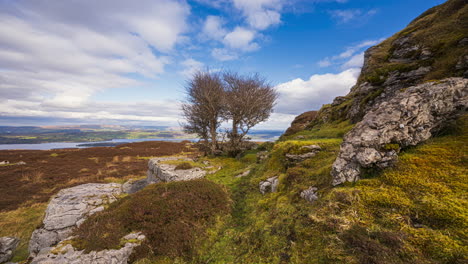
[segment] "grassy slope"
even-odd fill
[[[209,231],[210,237],[199,246],[195,263],[409,263],[465,263],[468,250],[463,242],[466,237],[468,218],[466,152],[467,154],[468,117],[464,116],[458,124],[462,129],[456,133],[436,138],[427,143],[404,152],[397,167],[376,173],[357,183],[335,188],[330,187],[330,170],[342,139],[313,139],[314,135],[322,138],[321,131],[309,132],[309,139],[302,141],[287,140],[276,144],[271,152],[271,158],[263,164],[256,164],[228,159],[222,161],[226,166],[225,170],[211,176],[211,180],[224,184],[230,188],[234,202],[233,214],[227,216]],[[284,153],[297,151],[300,145],[317,144],[325,148],[320,154],[295,166],[284,162]],[[257,189],[259,181],[275,175],[280,175],[279,192],[262,196]],[[299,197],[299,193],[309,186],[319,186],[321,199],[311,205]],[[232,177],[249,166],[252,174],[243,178]]]

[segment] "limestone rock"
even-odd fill
[[[13,255],[13,253],[20,241],[20,239],[15,237],[0,237],[0,263],[3,263],[9,261]]]
[[[39,254],[32,260],[31,264],[60,264],[64,263],[77,264],[106,264],[110,263],[115,264],[126,264],[135,247],[141,244],[141,243],[145,238],[144,234],[139,233],[131,233],[121,239],[125,244],[122,248],[118,249],[105,250],[96,252],[96,250],[85,254],[84,250],[76,250],[67,240],[63,241],[53,248],[45,248],[39,252]]]
[[[148,164],[147,179],[148,183],[166,182],[177,181],[181,181],[202,178],[206,175],[206,171],[202,169],[197,167],[185,170],[175,170],[176,165],[160,163],[163,161],[172,160],[184,160],[189,161],[190,159],[183,157],[168,157],[164,158],[156,158],[150,159]]]
[[[303,146],[302,149],[309,151],[303,154],[287,154],[285,155],[287,159],[291,162],[299,162],[304,160],[310,158],[314,157],[321,149],[321,147],[317,145],[311,145],[307,146]]]
[[[314,187],[309,187],[309,188],[305,190],[300,193],[301,198],[302,198],[311,203],[317,200],[318,200],[318,196],[317,192],[318,188]]]
[[[122,185],[122,191],[125,193],[131,194],[136,192],[142,189],[147,186],[150,182],[149,183],[146,177],[145,179],[135,180],[133,180],[133,179],[126,182]]]
[[[468,104],[468,80],[461,78],[449,78],[441,81],[423,84],[411,87],[397,94],[391,99],[374,106],[352,130],[344,136],[344,140],[341,146],[339,155],[333,165],[332,173],[334,186],[348,181],[352,182],[359,179],[362,168],[375,167],[384,168],[390,166],[396,161],[398,152],[403,148],[416,145],[430,138],[433,133],[441,129],[447,121],[466,111]]]
[[[58,194],[54,196],[47,207],[45,216],[41,227],[35,230],[32,235],[29,245],[29,252],[31,256],[35,256],[40,250],[54,245],[61,241],[70,235],[74,227],[79,226],[89,216],[104,209],[104,205],[111,203],[117,200],[116,196],[120,195],[122,191],[121,185],[116,183],[103,184],[89,183],[61,190]]]
[[[250,174],[251,170],[247,170],[241,173],[234,177],[238,178],[243,177],[244,177]]]
[[[260,182],[259,187],[260,191],[263,195],[267,193],[268,192],[276,192],[277,188],[279,183],[278,176],[273,177],[266,179],[268,180],[262,181]]]

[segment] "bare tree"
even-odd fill
[[[259,123],[267,120],[273,111],[278,95],[275,89],[263,78],[256,74],[245,76],[241,76],[235,73],[228,72],[223,74],[223,78],[225,86],[226,99],[226,110],[223,112],[225,119],[232,121],[232,128],[228,133],[231,155],[236,155],[241,151],[242,145],[249,130]]]
[[[224,89],[222,79],[218,73],[204,72],[196,72],[191,80],[189,80],[186,86],[186,91],[187,101],[182,105],[182,109],[186,122],[183,126],[184,130],[189,133],[194,133],[204,140],[205,144],[209,145],[210,152],[215,153],[218,148],[217,136],[217,132],[222,120],[222,113],[224,109]]]

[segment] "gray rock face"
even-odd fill
[[[112,183],[107,184],[85,184],[61,190],[50,202],[46,210],[46,214],[42,226],[34,231],[29,244],[29,251],[31,256],[35,256],[40,250],[54,245],[61,241],[70,235],[74,227],[79,226],[89,216],[97,212],[104,210],[104,205],[111,203],[117,200],[116,196],[122,194],[122,189],[120,184]]]
[[[15,237],[0,237],[0,263],[3,263],[8,261],[12,258],[14,250],[15,250],[18,245],[20,241],[20,239]]]
[[[166,182],[177,181],[181,181],[202,178],[206,175],[206,171],[202,169],[197,167],[185,170],[175,170],[176,165],[160,163],[161,161],[174,160],[183,160],[190,161],[190,159],[183,157],[168,157],[164,158],[156,158],[150,159],[148,164],[147,179],[148,183]]]
[[[260,182],[259,187],[260,191],[263,195],[269,192],[276,192],[277,188],[279,183],[278,176],[276,176],[274,177],[268,178],[267,180],[263,181]]]
[[[122,238],[122,240],[125,244],[122,248],[118,249],[106,250],[96,252],[94,251],[88,253],[84,253],[84,250],[77,250],[67,241],[63,241],[53,248],[46,248],[40,251],[38,255],[32,260],[31,264],[61,264],[65,263],[76,264],[126,264],[135,247],[141,244],[145,237],[142,233],[132,233]]]
[[[333,165],[332,173],[334,186],[346,182],[353,182],[359,179],[362,168],[378,167],[383,168],[390,166],[396,161],[397,155],[401,148],[416,145],[430,138],[433,133],[441,129],[447,120],[457,117],[457,115],[466,111],[468,106],[468,80],[461,78],[449,78],[438,82],[427,83],[411,87],[399,93],[389,100],[374,106],[354,128],[344,137],[344,141],[341,146],[339,155]]]
[[[301,198],[302,198],[311,203],[317,200],[318,200],[318,196],[317,191],[318,189],[315,187],[309,187],[309,188],[305,190],[300,193]]]
[[[148,185],[150,183],[146,177],[145,179],[135,180],[130,180],[126,182],[122,185],[122,191],[125,193],[131,194],[136,192],[142,189]]]
[[[287,159],[291,162],[299,162],[304,160],[310,158],[314,157],[321,149],[321,147],[317,145],[311,145],[307,146],[304,146],[301,148],[309,151],[303,154],[287,154],[285,155]]]

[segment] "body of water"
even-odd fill
[[[53,149],[76,148],[84,148],[95,147],[91,144],[103,144],[116,145],[128,143],[148,141],[165,141],[178,142],[186,140],[195,141],[195,139],[177,139],[159,138],[155,139],[154,137],[149,139],[115,139],[108,141],[86,142],[54,142],[48,143],[26,144],[0,144],[0,150],[12,150],[16,149],[29,150],[49,150]]]

